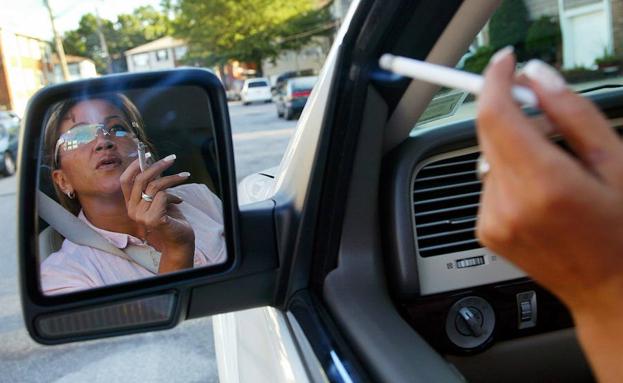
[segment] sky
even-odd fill
[[[48,0],[55,16],[57,31],[63,32],[77,28],[82,15],[89,12],[94,13],[97,8],[101,17],[115,21],[117,14],[129,13],[139,6],[146,5],[151,5],[158,9],[161,0]],[[5,28],[15,32],[48,40],[52,40],[52,29],[47,11],[42,0],[0,0],[0,28]]]

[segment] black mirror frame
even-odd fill
[[[20,286],[25,323],[30,334],[38,343],[51,344],[101,337],[96,334],[68,339],[52,339],[44,337],[37,331],[35,323],[37,318],[47,314],[67,312],[103,303],[111,303],[174,291],[176,298],[174,313],[170,321],[164,324],[127,331],[129,333],[174,327],[184,316],[193,287],[205,285],[209,282],[227,280],[227,275],[240,266],[239,215],[231,129],[225,91],[219,79],[208,70],[188,68],[163,71],[113,75],[92,79],[72,82],[46,87],[33,96],[29,103],[21,132],[18,159],[18,243]],[[38,238],[39,230],[36,200],[39,178],[39,157],[41,150],[43,123],[50,105],[76,94],[93,94],[116,91],[121,92],[138,88],[170,87],[171,86],[192,86],[202,88],[208,95],[216,140],[220,190],[222,195],[224,225],[227,241],[227,260],[224,264],[174,273],[161,276],[56,296],[47,296],[42,293],[40,286],[38,256]],[[123,330],[103,335],[122,335]]]

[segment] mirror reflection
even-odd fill
[[[54,295],[130,281],[193,268],[211,266],[225,262],[227,257],[214,134],[207,96],[199,87],[181,86],[165,88],[135,90],[74,97],[52,105],[47,115],[40,176],[39,214],[43,222],[39,242],[41,288],[45,294]]]

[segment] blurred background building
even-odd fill
[[[28,100],[36,91],[50,82],[51,72],[50,60],[51,56],[51,49],[48,42],[38,38],[16,33],[4,28],[0,28],[0,108],[4,110],[11,110],[21,117],[25,110]]]

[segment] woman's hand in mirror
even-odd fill
[[[171,155],[153,164],[143,172],[140,171],[139,163],[136,159],[120,176],[121,187],[125,198],[128,216],[144,228],[144,239],[162,254],[160,263],[159,272],[164,273],[193,267],[194,245],[195,240],[193,229],[176,206],[183,201],[166,190],[187,181],[190,174],[186,172],[168,176],[160,177],[160,175],[174,163],[175,156]]]

